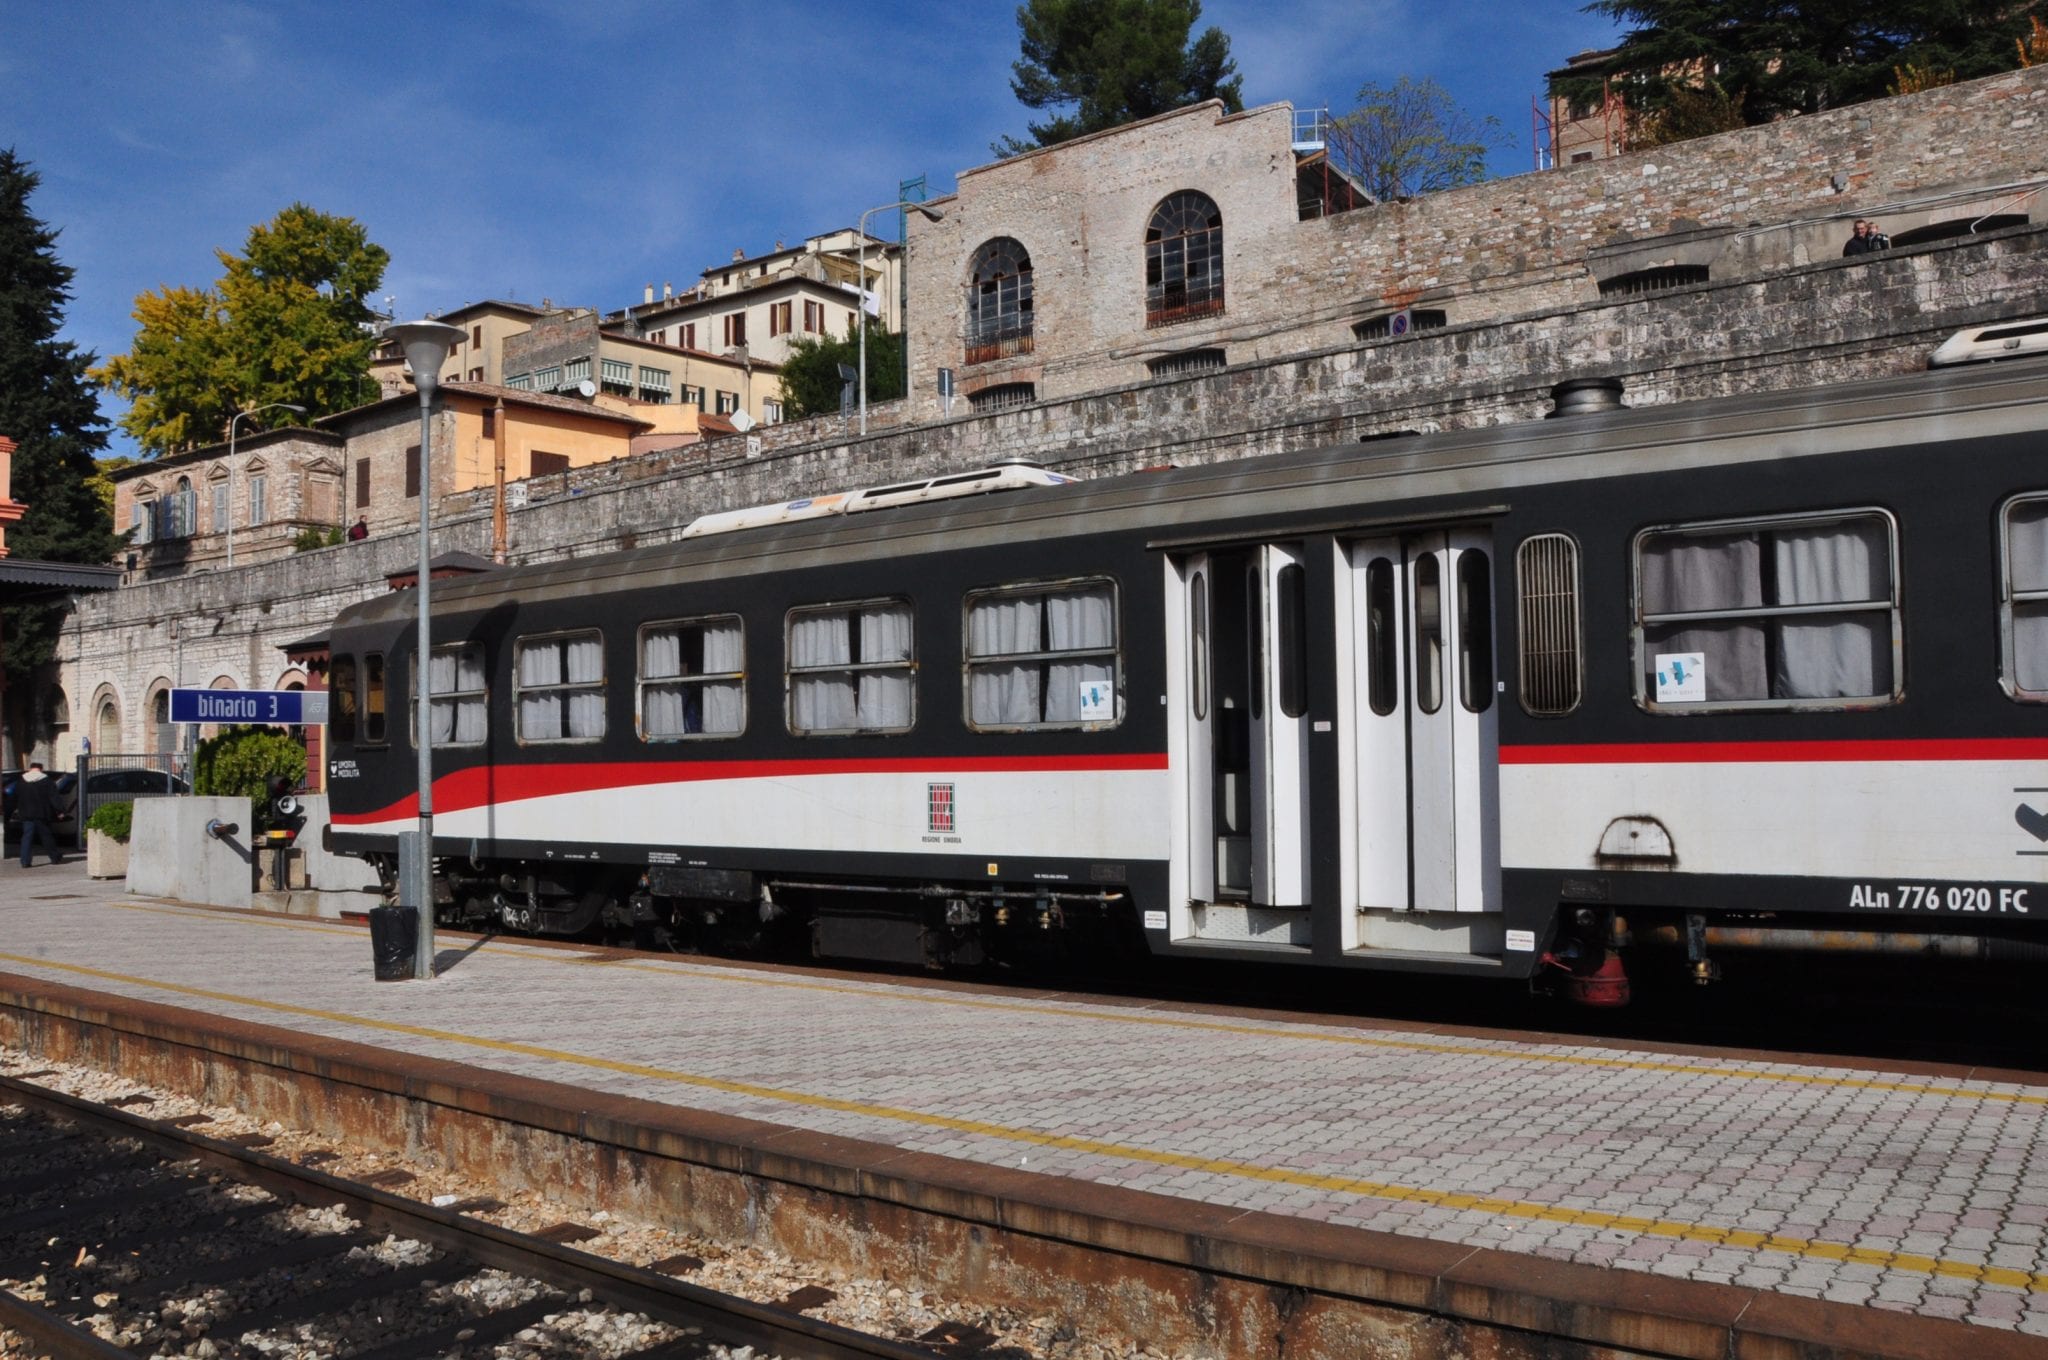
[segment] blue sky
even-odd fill
[[[1035,114],[1016,103],[1007,83],[1017,52],[1014,0],[847,0],[829,5],[780,0],[619,0],[598,4],[478,0],[363,6],[312,0],[0,0],[0,137],[43,176],[32,210],[60,231],[59,256],[76,271],[67,337],[103,356],[129,347],[135,295],[166,284],[204,286],[219,275],[214,248],[239,249],[249,228],[295,200],[360,220],[393,257],[382,291],[405,317],[495,296],[617,308],[667,280],[680,291],[711,264],[846,225],[922,174],[936,197]],[[1496,175],[1530,169],[1530,99],[1567,55],[1612,41],[1614,28],[1569,0],[1204,0],[1202,23],[1229,33],[1249,106],[1277,101],[1346,110],[1360,85],[1408,75],[1438,79],[1470,114],[1498,117],[1507,143],[1491,159]],[[102,402],[110,421],[126,408],[111,396]],[[111,452],[133,451],[117,430]]]

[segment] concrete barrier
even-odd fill
[[[183,796],[135,800],[127,887],[134,892],[215,906],[249,908],[255,878],[251,852],[252,808],[249,798]],[[220,838],[208,832],[209,823],[237,828]]]

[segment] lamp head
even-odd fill
[[[939,222],[944,216],[944,210],[921,203],[911,203],[910,206],[927,220],[933,222]]]
[[[464,332],[458,327],[435,321],[422,320],[391,325],[384,330],[383,337],[398,344],[403,350],[417,389],[423,401],[429,400],[438,386],[441,368],[452,349],[463,338]]]

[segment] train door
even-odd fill
[[[1349,544],[1352,657],[1349,725],[1353,734],[1354,882],[1359,912],[1493,912],[1499,908],[1496,694],[1492,620],[1493,581],[1489,538],[1478,530],[1428,530]]]
[[[1196,910],[1186,933],[1199,937],[1307,944],[1309,786],[1305,553],[1299,544],[1277,543],[1191,555],[1175,564],[1185,621],[1181,632],[1187,668],[1180,735],[1186,758],[1188,892]]]

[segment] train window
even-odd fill
[[[1492,638],[1491,576],[1488,553],[1470,548],[1459,551],[1456,569],[1456,603],[1458,623],[1460,698],[1465,709],[1476,714],[1489,709],[1495,690]]]
[[[431,742],[436,746],[482,745],[487,732],[487,697],[482,643],[468,642],[435,647],[429,657]],[[417,729],[416,715],[408,726]]]
[[[966,653],[964,660],[967,723],[978,730],[1060,727],[1107,727],[1119,721],[1116,593],[1112,583],[1090,581],[1039,587],[1009,587],[972,594],[966,600]]]
[[[593,741],[603,737],[606,725],[602,635],[596,630],[518,639],[515,648],[515,700],[518,739],[529,742]]]
[[[912,613],[908,602],[893,600],[796,609],[788,612],[786,650],[787,719],[790,732],[800,734],[910,731],[915,719],[915,655]]]
[[[1900,630],[1894,524],[1887,513],[1872,510],[1821,516],[1790,516],[1673,526],[1643,531],[1636,537],[1636,681],[1639,702],[1664,712],[1883,704],[1898,699]]]
[[[1192,581],[1190,599],[1191,674],[1190,679],[1194,717],[1199,721],[1208,717],[1210,680],[1209,613],[1207,595],[1207,574],[1205,570],[1196,572]]]
[[[1520,702],[1531,716],[1562,716],[1576,710],[1583,692],[1583,644],[1580,609],[1579,548],[1567,534],[1535,534],[1519,545],[1516,564]]]
[[[358,702],[356,661],[352,655],[338,655],[331,658],[328,681],[330,705],[327,732],[328,740],[333,743],[352,743],[356,740]]]
[[[381,744],[387,740],[386,710],[385,657],[380,653],[369,653],[363,657],[363,699],[361,723],[361,742],[368,744]]]
[[[1386,717],[1394,711],[1397,696],[1399,640],[1396,630],[1396,604],[1393,566],[1389,558],[1377,557],[1368,564],[1366,597],[1367,613],[1367,683],[1368,703],[1375,714]]]
[[[1423,713],[1436,713],[1441,706],[1443,694],[1443,638],[1441,566],[1436,553],[1422,553],[1413,562],[1416,672],[1414,690],[1417,705]]]
[[[744,668],[744,627],[739,617],[729,615],[698,619],[653,623],[641,629],[639,653],[639,729],[642,739],[651,741],[703,737],[728,737],[740,734],[745,726]]]
[[[1277,670],[1275,698],[1282,713],[1289,718],[1300,718],[1306,711],[1306,664],[1305,571],[1299,564],[1291,563],[1280,568],[1275,585]]]
[[[2004,596],[2001,606],[2005,665],[2002,680],[2009,696],[2029,702],[2048,702],[2048,493],[2013,497],[2003,506],[2002,525],[2004,576]]]

